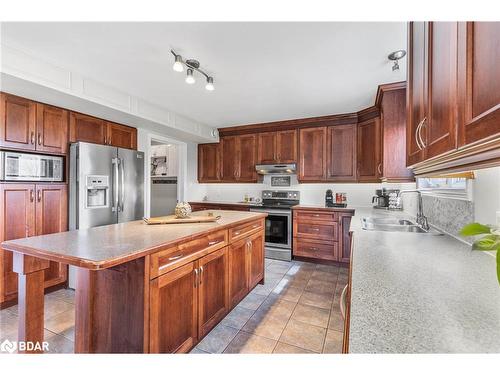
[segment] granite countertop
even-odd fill
[[[188,203],[203,204],[212,204],[229,205],[248,206],[261,206],[262,202],[238,202],[218,201],[191,201]]]
[[[314,210],[331,211],[346,211],[351,212],[355,210],[355,208],[351,206],[343,207],[327,207],[324,205],[306,205],[300,204],[292,207],[292,209],[304,209],[302,210],[310,209]]]
[[[100,269],[110,267],[136,259],[163,249],[167,246],[186,241],[198,236],[246,222],[266,217],[265,213],[214,210],[214,215],[222,216],[217,222],[162,225],[148,225],[142,220],[58,233],[7,241],[1,244],[2,248],[42,258],[89,269]],[[203,212],[194,212],[192,216],[203,215]]]
[[[451,353],[500,352],[500,287],[496,278],[496,259],[485,252],[471,251],[470,246],[447,235],[438,236],[429,234],[365,231],[361,227],[361,217],[376,217],[405,216],[401,213],[376,210],[369,208],[357,208],[351,223],[351,229],[354,233],[353,241],[351,305],[349,351],[353,353]]]

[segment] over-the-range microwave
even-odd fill
[[[62,156],[54,156],[6,151],[0,151],[0,181],[35,181],[58,182],[63,180],[64,161]]]

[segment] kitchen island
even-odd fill
[[[264,281],[264,213],[228,211],[210,211],[222,217],[216,222],[208,223],[161,225],[146,225],[143,220],[8,241],[1,244],[2,248],[14,252],[14,270],[19,276],[19,341],[43,342],[44,308],[43,276],[50,260],[78,267],[75,306],[75,353],[164,353],[187,352],[205,335],[242,299],[259,283]],[[36,352],[43,345],[35,345]],[[200,212],[192,215],[204,215]]]

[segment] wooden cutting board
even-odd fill
[[[159,217],[151,218],[143,218],[144,222],[149,225],[170,224],[195,223],[214,222],[221,218],[221,216],[193,216],[186,218],[176,218],[175,215],[170,215],[168,216]]]

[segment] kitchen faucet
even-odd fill
[[[422,196],[420,191],[415,189],[416,190],[401,190],[398,194],[398,198],[400,198],[402,194],[407,193],[417,193],[418,195],[418,208],[416,220],[419,225],[425,230],[429,230],[430,228],[429,226],[427,217],[423,214],[423,207]]]

